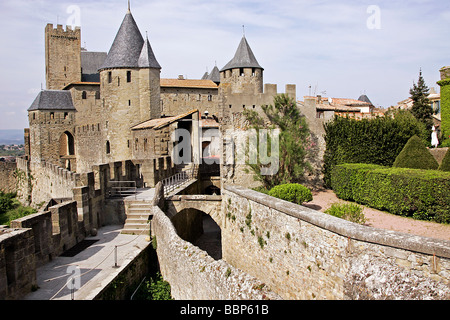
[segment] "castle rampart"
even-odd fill
[[[233,266],[246,272],[264,282],[276,293],[285,299],[450,299],[450,241],[427,238],[355,224],[329,215],[268,196],[239,186],[225,185],[223,190],[222,213],[224,220],[222,231],[223,259]]]

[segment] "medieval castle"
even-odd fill
[[[246,139],[247,126],[243,111],[247,109],[262,113],[262,106],[272,104],[277,92],[277,85],[263,83],[263,70],[244,35],[231,61],[220,70],[216,67],[200,79],[160,79],[161,69],[148,38],[143,37],[129,8],[108,52],[89,52],[81,47],[81,29],[49,24],[45,27],[46,89],[41,91],[28,109],[29,128],[25,129],[25,157],[17,158],[12,179],[21,201],[39,208],[38,213],[12,221],[9,227],[0,226],[0,299],[20,299],[38,288],[36,270],[91,236],[96,236],[99,228],[109,225],[120,225],[122,233],[142,234],[150,229],[154,248],[145,240],[143,252],[119,266],[105,269],[114,284],[114,298],[126,298],[126,289],[137,287],[146,271],[147,254],[155,250],[161,273],[170,284],[174,299],[384,299],[437,298],[449,299],[450,252],[448,241],[421,237],[363,226],[251,190],[255,181],[242,164],[229,161],[227,152]],[[344,114],[359,118],[369,117],[376,111],[368,98],[362,95],[359,100],[317,97],[307,97],[297,104],[307,119],[319,147],[313,156],[320,160],[323,153],[322,125],[336,114]],[[202,234],[205,215],[216,224],[220,232],[220,255],[214,258],[192,243]],[[152,199],[114,197],[115,184],[133,182],[135,188],[152,192]],[[165,193],[166,181],[187,172],[192,174],[181,190]],[[285,93],[296,100],[296,85],[286,85]],[[101,287],[94,299],[113,299]],[[174,156],[180,156],[179,143],[190,146],[181,150],[184,163],[177,163]],[[190,133],[177,141],[179,131]],[[127,277],[127,281],[113,282],[119,277]]]
[[[170,156],[173,146],[169,139],[172,128],[185,128],[193,134],[202,135],[202,131],[234,128],[235,124],[240,122],[244,108],[259,110],[261,105],[271,104],[277,92],[276,85],[263,84],[263,72],[244,35],[232,60],[220,70],[216,67],[199,80],[185,79],[182,75],[175,79],[160,79],[161,67],[154,54],[148,38],[144,39],[129,9],[108,53],[86,51],[81,46],[81,32],[79,28],[48,25],[45,29],[46,75],[47,89],[40,92],[29,109],[29,130],[26,134],[26,147],[28,159],[32,163],[52,163],[73,172],[82,173],[91,171],[93,165],[130,160],[140,165],[144,175],[150,159]],[[203,156],[219,156],[219,147],[207,149],[212,139],[192,139],[192,162]],[[285,92],[295,99],[296,85],[288,85]]]

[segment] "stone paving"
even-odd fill
[[[68,257],[60,256],[43,266],[37,269],[36,273],[38,290],[27,295],[23,300],[91,300],[109,283],[143,250],[150,244],[148,234],[138,235],[128,235],[120,233],[123,226],[119,225],[106,226],[98,230],[98,234],[94,237],[87,237],[86,240],[99,240],[73,257]],[[118,246],[117,253],[117,268],[115,257],[115,247]],[[70,280],[75,278],[74,285]],[[71,287],[76,288],[71,291]]]

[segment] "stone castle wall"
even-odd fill
[[[232,265],[259,279],[284,299],[450,299],[450,242],[362,226],[237,186],[226,185],[223,190],[222,211],[223,218],[222,237],[223,259]]]
[[[15,171],[18,165],[14,162],[1,162],[0,160],[0,191],[7,192],[15,192],[16,190],[16,184]]]
[[[153,210],[152,228],[153,242],[156,246],[157,254],[161,272],[164,279],[170,283],[172,296],[177,300],[250,300],[279,299],[277,295],[272,292],[259,280],[245,273],[222,260],[216,261],[205,252],[179,237],[172,223],[165,213],[155,206]]]
[[[210,116],[219,116],[219,98],[217,89],[193,88],[161,87],[161,96],[162,114],[169,116],[175,116],[186,113],[191,110],[198,109],[200,114],[203,115],[207,110]]]

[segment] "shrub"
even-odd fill
[[[4,214],[10,210],[14,209],[18,205],[14,198],[16,197],[16,194],[14,193],[6,193],[2,191],[0,191],[0,215],[3,214]]]
[[[340,218],[356,223],[360,224],[364,224],[366,221],[365,216],[363,212],[363,208],[359,205],[351,203],[347,204],[343,203],[333,203],[331,207],[325,211],[325,213]]]
[[[326,150],[324,156],[324,182],[327,187],[331,186],[331,173],[335,165],[347,163],[359,163],[376,164],[386,166],[392,166],[397,156],[401,151],[407,142],[413,135],[417,135],[423,139],[427,139],[426,128],[409,111],[401,110],[393,113],[393,117],[387,115],[381,118],[357,120],[348,118],[337,117],[332,121],[325,124],[325,134]]]
[[[160,273],[157,273],[155,277],[151,278],[142,285],[139,289],[136,296],[136,300],[173,300],[171,296],[171,288],[169,283],[163,279]]]
[[[274,187],[269,191],[269,195],[277,198],[295,203],[300,205],[306,202],[312,201],[313,197],[311,191],[306,187],[302,185],[293,183],[295,184],[287,184],[279,185]]]
[[[403,168],[422,169],[426,169],[434,170],[438,169],[439,165],[435,158],[431,154],[425,146],[421,139],[415,135],[410,138],[394,162],[393,167]]]
[[[338,197],[345,200],[349,200],[398,215],[407,216],[424,220],[431,220],[442,223],[450,223],[450,180],[450,173],[434,170],[426,170],[402,168],[390,168],[378,166],[369,166],[365,164],[343,164],[335,167],[332,173],[332,187]]]
[[[450,172],[450,154],[449,149],[446,153],[442,161],[440,167],[439,165],[439,170],[448,172],[449,170]]]

